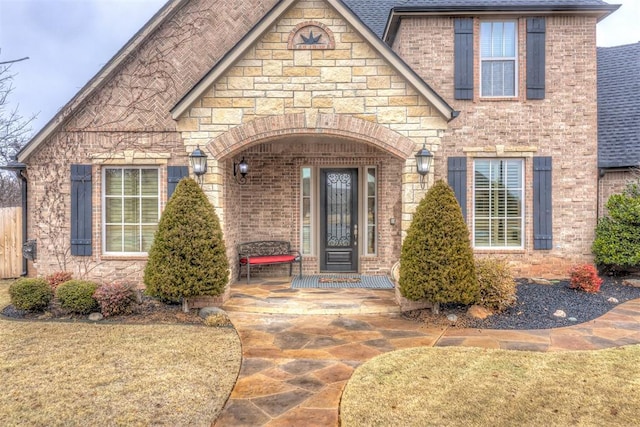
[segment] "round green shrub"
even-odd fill
[[[622,194],[611,195],[606,205],[609,216],[599,219],[596,229],[596,237],[592,247],[596,264],[605,270],[618,271],[625,271],[640,268],[640,182],[636,183],[630,183]]]
[[[463,218],[462,213],[452,189],[441,180],[433,185],[422,200],[416,210],[402,246],[399,285],[401,294],[408,299],[415,300],[425,299],[434,303],[455,303],[468,304],[476,302],[478,297],[478,286],[475,274],[474,261],[468,230]]]
[[[229,279],[229,267],[223,235],[215,209],[194,179],[184,178],[179,182],[160,219],[153,243],[149,251],[148,261],[144,273],[144,281],[147,294],[158,298],[166,302],[176,303],[185,298],[197,296],[217,296],[223,293]]]
[[[12,284],[9,289],[10,298],[12,305],[18,309],[32,311],[42,311],[48,306],[53,297],[53,293],[47,281],[41,278],[22,278]]]
[[[479,295],[478,304],[490,309],[500,312],[512,306],[516,303],[516,283],[507,261],[500,259],[488,257],[476,259],[475,266],[479,289]]]
[[[56,292],[56,296],[60,303],[61,307],[74,313],[84,314],[89,313],[98,309],[98,304],[96,300],[93,296],[98,286],[97,284],[90,281],[76,280],[70,280],[58,286]]]

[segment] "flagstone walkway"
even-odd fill
[[[404,319],[390,308],[387,299],[393,298],[393,291],[355,294],[314,293],[296,292],[291,293],[277,290],[286,289],[285,280],[272,281],[254,285],[234,286],[231,299],[225,307],[240,336],[243,348],[243,360],[240,374],[229,400],[214,425],[221,426],[337,426],[339,422],[339,405],[342,391],[355,368],[373,357],[394,350],[420,346],[468,346],[517,350],[550,351],[597,349],[640,343],[640,299],[624,303],[598,319],[571,327],[546,330],[514,331],[444,328],[429,328],[424,324]],[[287,306],[295,312],[302,311],[307,300],[311,313],[322,310],[319,298],[323,294],[331,307],[330,314],[287,314]],[[273,297],[273,292],[286,295],[278,304],[266,301]],[[342,304],[343,314],[336,314],[336,308]],[[352,300],[339,302],[347,294]],[[375,306],[380,306],[380,312],[375,314]]]

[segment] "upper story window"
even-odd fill
[[[498,21],[496,22],[480,22],[480,57],[481,97],[516,97],[517,65],[517,34],[515,21]]]
[[[125,254],[129,253],[142,254],[147,253],[151,246],[159,218],[159,170],[155,168],[122,168],[108,167],[103,170],[103,240],[105,253],[112,253]]]

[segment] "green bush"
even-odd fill
[[[89,313],[98,309],[98,304],[93,296],[99,285],[89,281],[77,280],[70,280],[58,286],[56,292],[56,296],[59,301],[62,308],[74,313],[84,314]]]
[[[404,297],[413,300],[425,299],[434,303],[457,303],[468,304],[476,302],[478,297],[478,285],[475,275],[474,260],[467,227],[452,189],[442,181],[438,181],[429,190],[417,208],[402,246],[399,285],[401,293]]]
[[[12,305],[18,309],[32,311],[43,311],[48,305],[53,297],[53,293],[47,281],[41,278],[22,278],[12,284],[9,289],[10,298]]]
[[[607,202],[608,216],[599,220],[596,229],[596,237],[592,247],[595,258],[595,263],[604,270],[623,271],[640,268],[640,182],[629,184],[622,194],[612,195]]]
[[[184,298],[203,295],[216,296],[223,294],[229,276],[229,268],[223,236],[219,221],[214,208],[198,185],[193,179],[185,178],[179,182],[161,217],[149,254],[144,276],[147,294],[154,296],[166,302],[178,303]]]
[[[479,296],[478,303],[484,307],[500,312],[514,305],[516,301],[516,284],[511,270],[506,260],[487,257],[475,259],[475,268],[479,289]]]

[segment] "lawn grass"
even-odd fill
[[[2,382],[0,397],[0,426],[23,425],[71,426],[78,425],[210,425],[221,410],[232,389],[240,367],[241,353],[239,338],[233,329],[186,325],[133,325],[45,322],[25,322],[0,319],[0,375]],[[9,281],[0,281],[0,307],[7,306]]]
[[[640,346],[629,346],[609,350],[542,353],[462,348],[417,348],[388,353],[371,360],[357,369],[345,388],[340,406],[342,426],[543,426],[624,426],[637,425],[640,412]]]

